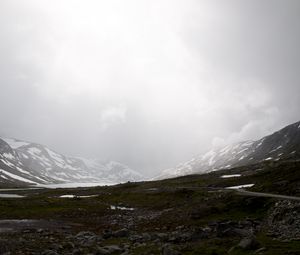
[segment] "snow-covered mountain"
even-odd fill
[[[227,146],[223,148],[210,151],[203,155],[198,156],[187,162],[180,164],[174,168],[164,170],[156,179],[161,179],[197,173],[204,173],[220,169],[229,168],[260,162],[262,161],[288,159],[300,159],[300,122],[297,122],[257,141],[246,141]]]
[[[141,176],[139,173],[120,163],[112,161],[107,162],[103,162],[99,160],[71,157],[67,157],[52,150],[45,146],[39,144],[27,142],[10,138],[0,138],[0,183],[11,184],[46,184],[72,182],[89,182],[116,183],[140,180]]]

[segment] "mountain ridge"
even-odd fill
[[[241,166],[256,163],[263,161],[273,160],[277,161],[283,159],[300,158],[300,120],[258,140],[254,141],[244,141],[225,146],[225,147],[217,149],[213,149],[206,153],[176,166],[176,167],[163,170],[161,174],[154,179],[162,179],[197,173],[205,173],[222,169]]]
[[[51,184],[75,182],[98,182],[110,184],[131,181],[136,181],[141,179],[141,175],[127,166],[118,162],[114,161],[103,162],[98,159],[89,159],[77,157],[69,157],[54,151],[46,146],[36,143],[27,142],[22,140],[11,138],[0,137],[0,184]]]

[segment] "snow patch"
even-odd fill
[[[219,178],[230,178],[239,177],[242,175],[240,174],[233,174],[231,175],[223,175]]]
[[[241,154],[243,152],[248,150],[248,148],[244,148],[246,149],[242,149],[241,151],[237,152],[237,154]]]
[[[271,157],[269,157],[263,160],[267,161],[274,159]]]
[[[47,148],[45,148],[51,158],[55,161],[58,166],[63,167],[64,167],[64,166],[66,163],[63,159],[61,155],[58,154]]]
[[[29,153],[34,156],[36,156],[40,154],[41,154],[41,150],[35,147],[32,147],[28,149],[28,153]]]
[[[278,147],[274,149],[269,152],[270,153],[274,152],[280,149],[281,148],[283,147],[281,145],[279,146]]]
[[[2,169],[0,169],[0,173],[3,174],[4,174],[14,179],[24,182],[35,184],[37,184],[37,183],[22,177],[8,172]]]
[[[8,166],[13,168],[14,166],[15,168],[15,165],[8,161],[4,159],[1,159],[2,162]]]
[[[239,161],[245,158],[244,154],[243,156],[239,158]]]
[[[24,170],[17,166],[16,165],[17,170],[21,172],[22,173],[30,175],[32,174],[28,172],[29,171]]]
[[[243,184],[245,185],[240,185],[236,186],[226,187],[226,189],[238,189],[252,187],[256,184]]]
[[[10,153],[3,153],[3,156],[8,159],[12,160],[16,158]]]
[[[260,146],[261,146],[265,139],[263,139],[259,142],[260,143],[256,145],[256,149],[257,148]]]
[[[22,157],[26,158],[26,159],[30,158],[24,153],[22,153]]]
[[[222,156],[226,154],[231,150],[231,146],[229,145],[227,145],[227,146],[220,150],[220,154],[218,155]]]
[[[214,159],[216,155],[216,152],[212,150],[208,152],[202,156],[202,160],[204,160],[208,161],[208,165],[211,166],[215,163]]]

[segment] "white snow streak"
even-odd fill
[[[222,175],[221,178],[228,178],[239,177],[242,175],[240,174],[233,174],[231,175]]]
[[[4,174],[14,179],[25,182],[34,184],[38,184],[37,183],[22,177],[11,173],[5,171],[1,169],[0,168],[0,173],[3,174]]]
[[[245,185],[240,185],[236,186],[226,187],[226,189],[238,189],[252,187],[256,184],[243,184]]]

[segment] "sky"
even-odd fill
[[[44,144],[57,151],[69,155],[119,161],[146,175],[153,175],[166,168],[172,167],[212,148],[240,141],[260,138],[300,119],[300,78],[300,0],[206,0],[112,0],[108,1],[90,0],[0,0],[0,135],[17,138]]]

